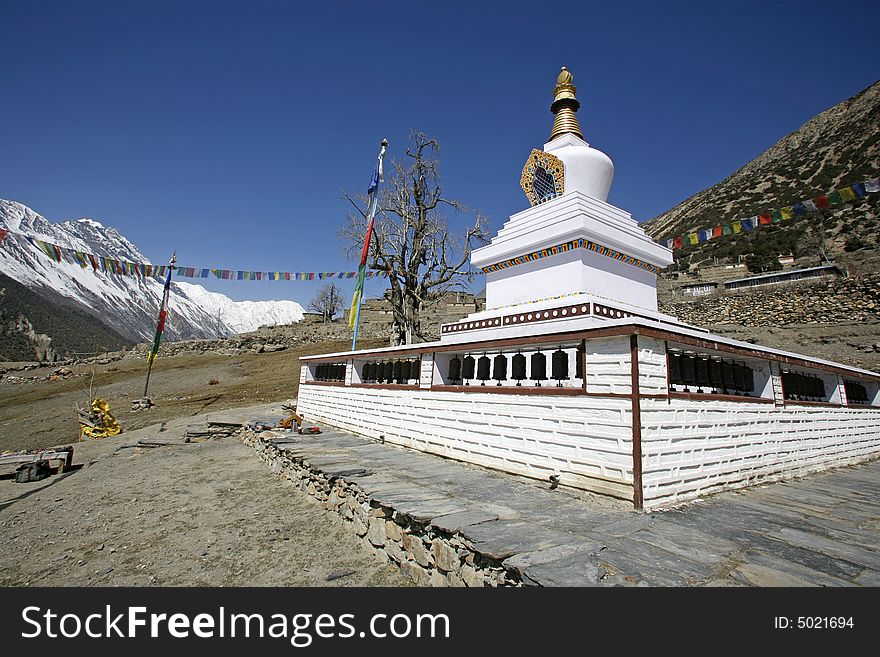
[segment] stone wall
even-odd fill
[[[481,298],[475,298],[473,294],[462,292],[446,292],[437,299],[429,303],[423,308],[420,319],[423,330],[427,336],[435,339],[440,337],[440,324],[457,321],[468,315],[483,309],[485,300]],[[366,330],[374,334],[389,334],[393,318],[391,307],[387,299],[383,297],[367,299],[363,301],[360,312],[360,331]],[[347,321],[347,309],[343,313],[343,321]]]
[[[711,326],[721,324],[739,324],[747,326],[774,326],[790,324],[833,324],[841,322],[862,322],[880,319],[880,274],[876,273],[862,276],[810,282],[783,284],[763,289],[746,290],[684,300],[660,299],[660,310],[695,326]]]
[[[415,517],[385,505],[372,498],[356,484],[339,475],[330,475],[312,466],[305,460],[279,449],[271,442],[274,432],[249,429],[240,434],[242,442],[253,449],[261,460],[270,466],[274,474],[289,479],[324,509],[339,514],[372,550],[395,564],[419,586],[453,587],[521,586],[521,577],[517,569],[504,567],[501,562],[478,551],[457,533],[445,531],[430,523],[429,519]]]

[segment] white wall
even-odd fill
[[[800,475],[810,472],[860,461],[880,454],[880,409],[788,405],[784,407],[767,404],[743,402],[641,399],[641,408],[644,500],[647,507],[677,502],[723,488],[731,488]]]
[[[373,438],[383,435],[388,442],[496,469],[545,480],[552,474],[559,474],[563,484],[627,499],[632,499],[632,440],[630,401],[626,399],[540,395],[531,396],[474,392],[445,392],[422,390],[402,390],[305,385],[299,388],[297,411],[310,421],[322,422]]]
[[[615,299],[648,311],[657,311],[656,278],[653,273],[594,252],[583,249],[574,250],[486,274],[486,308],[495,308],[581,292],[585,292],[606,299]]]
[[[632,438],[630,336],[620,336],[586,341],[586,395],[518,394],[365,388],[305,384],[299,387],[298,412],[308,418],[373,438],[383,435],[388,442],[508,472],[546,480],[552,473],[561,475],[562,484],[632,500]],[[670,398],[640,398],[644,506],[650,509],[691,499],[710,492],[791,477],[880,456],[880,407],[835,407],[786,404],[777,393],[776,403]],[[642,395],[666,393],[666,362],[664,341],[639,336],[639,385]],[[442,384],[449,354],[440,352],[436,363],[423,356],[422,385]],[[773,392],[764,371],[763,390],[769,402]],[[778,394],[778,365],[772,366]],[[877,394],[873,382],[869,394]]]

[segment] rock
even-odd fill
[[[462,566],[459,574],[467,587],[485,587],[485,581],[482,575],[471,565],[466,564]]]
[[[387,537],[391,540],[396,541],[401,541],[402,537],[402,532],[400,527],[397,523],[392,520],[385,520],[385,533]]]
[[[376,547],[384,546],[386,541],[385,530],[385,521],[379,518],[371,518],[369,524],[367,535],[369,542]]]
[[[435,570],[431,573],[429,581],[429,585],[433,587],[449,587],[449,582],[446,577],[438,571]]]
[[[446,576],[448,583],[449,587],[457,587],[462,588],[466,586],[463,580],[457,573],[453,572],[449,572]]]
[[[354,516],[353,521],[354,528],[357,535],[361,537],[365,536],[367,534],[368,528],[364,522],[358,516]]]
[[[439,568],[445,571],[457,571],[460,565],[460,559],[457,552],[442,539],[436,538],[432,542],[432,552],[434,556],[435,565]]]
[[[398,543],[390,541],[386,541],[384,548],[387,555],[394,561],[399,564],[402,562],[407,560],[406,554],[400,547]]]
[[[431,586],[430,577],[426,571],[421,567],[410,561],[405,561],[400,564],[401,571],[411,579],[417,586]]]
[[[352,570],[338,570],[330,573],[325,577],[325,581],[332,581],[346,577],[348,577],[356,572]]]
[[[430,553],[429,553],[420,537],[404,533],[402,536],[402,541],[405,549],[412,557],[418,565],[426,568],[431,565]]]

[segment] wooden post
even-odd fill
[[[631,334],[630,339],[631,373],[632,432],[633,476],[633,504],[635,509],[643,510],[642,463],[641,432],[639,379],[638,346],[638,334]]]

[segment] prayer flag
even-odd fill
[[[383,160],[387,146],[387,141],[383,139],[377,160],[377,164],[368,189],[370,200],[367,221],[367,228],[358,271],[358,277],[349,313],[349,328],[354,330],[352,349],[356,348],[357,332],[357,324],[361,299],[363,291],[367,262],[377,206],[379,185],[383,180]]]
[[[866,191],[872,193],[876,192],[880,192],[880,177],[878,177],[865,181],[864,184]]]
[[[171,276],[173,270],[173,266],[167,267],[167,274],[163,291],[156,331],[153,344],[147,361],[151,365],[157,354],[164,329],[165,321],[167,314],[167,306],[170,293]],[[172,256],[172,265],[175,260]]]

